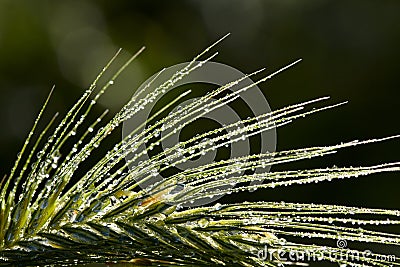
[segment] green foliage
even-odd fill
[[[134,132],[118,143],[71,185],[71,178],[79,174],[78,170],[97,149],[108,135],[169,87],[202,65],[196,62],[213,48],[214,44],[199,55],[184,69],[147,95],[136,94],[105,126],[99,126],[107,110],[85,130],[74,144],[69,141],[76,136],[96,102],[123,70],[142,50],[136,54],[93,96],[100,78],[118,55],[113,58],[58,125],[40,150],[42,140],[56,119],[57,114],[41,133],[37,141],[30,147],[32,137],[49,99],[44,104],[10,174],[1,181],[0,202],[0,265],[18,264],[27,265],[62,263],[115,262],[129,261],[136,264],[207,266],[213,265],[276,266],[288,263],[276,253],[266,259],[259,256],[266,247],[289,253],[309,251],[321,254],[324,260],[356,267],[362,264],[381,266],[399,265],[398,259],[394,262],[380,254],[362,254],[358,259],[338,257],[345,253],[358,251],[332,245],[337,241],[362,242],[399,246],[400,240],[399,234],[375,230],[369,226],[399,225],[400,211],[339,206],[277,202],[248,202],[232,204],[222,204],[193,208],[185,208],[187,203],[221,194],[318,182],[400,170],[400,162],[364,167],[331,168],[289,171],[273,171],[260,174],[239,175],[242,171],[327,155],[343,148],[386,140],[394,137],[362,141],[354,141],[331,146],[306,148],[254,155],[219,161],[183,171],[142,190],[142,186],[155,172],[162,172],[170,161],[176,164],[258,132],[286,125],[294,120],[337,105],[314,109],[307,108],[318,101],[324,101],[327,97],[289,106],[245,121],[244,128],[234,124],[203,134],[164,150],[134,168],[128,169],[129,164],[150,148],[152,142],[160,142],[165,136],[160,137],[161,126],[181,129],[191,122],[184,120],[187,115],[198,117],[234,99],[239,92],[230,92],[215,102],[206,105],[208,99],[226,92],[241,80],[230,83],[193,102],[183,110],[177,110],[159,121],[147,120],[149,126],[141,133]],[[239,186],[227,189],[221,186],[240,182]],[[191,91],[182,94],[168,105],[172,105]],[[265,82],[281,70],[256,82]],[[147,144],[145,151],[136,151],[141,144]],[[183,185],[180,191],[173,190],[179,185]],[[227,133],[228,127],[238,130]],[[259,184],[248,184],[254,181],[263,181]],[[247,86],[240,91],[252,89]],[[134,156],[125,162],[128,155]],[[66,155],[59,151],[69,151]]]

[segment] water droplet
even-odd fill
[[[14,217],[13,221],[16,222],[19,220],[21,213],[21,209],[18,207]]]
[[[45,199],[41,202],[40,208],[43,209],[45,209],[48,205],[48,201],[49,200]]]
[[[213,206],[213,210],[216,211],[220,210],[222,207],[223,206],[219,203],[217,203]]]
[[[97,202],[94,206],[93,205],[92,211],[97,213],[101,211],[102,202],[98,201]]]
[[[9,242],[13,239],[13,235],[10,231],[7,235],[7,241],[9,241]]]
[[[39,151],[37,154],[37,158],[39,158],[43,156],[44,152],[43,151]]]
[[[197,222],[199,227],[204,228],[206,228],[209,224],[210,223],[208,219],[206,218],[200,218],[202,219],[198,220],[198,222]]]
[[[85,216],[82,214],[78,216],[75,220],[75,222],[82,222],[84,220]]]
[[[184,184],[178,184],[168,193],[172,195],[173,195],[178,193],[182,191],[184,188],[185,187]]]
[[[72,199],[73,202],[75,202],[79,199],[80,195],[81,194],[78,194],[74,195],[74,197]]]

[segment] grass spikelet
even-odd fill
[[[83,173],[79,170],[102,144],[105,139],[123,123],[138,114],[169,88],[215,57],[218,53],[207,55],[225,36],[198,55],[186,66],[156,88],[152,83],[160,77],[154,78],[110,119],[104,123],[107,109],[93,121],[88,121],[89,114],[99,99],[110,86],[118,82],[118,76],[145,48],[140,49],[102,87],[98,85],[100,79],[114,62],[120,51],[113,57],[91,85],[83,94],[53,130],[58,114],[53,117],[32,145],[32,139],[50,97],[46,100],[9,175],[2,178],[0,196],[0,265],[19,265],[97,263],[113,262],[149,265],[210,266],[277,266],[308,263],[281,258],[279,253],[312,253],[324,261],[353,266],[387,266],[400,265],[397,256],[388,257],[381,252],[366,252],[356,248],[343,246],[340,242],[364,243],[398,247],[400,243],[400,234],[384,231],[383,226],[400,224],[400,211],[396,210],[331,205],[276,202],[247,202],[227,204],[215,203],[198,207],[190,207],[191,203],[224,194],[294,185],[334,181],[339,179],[359,177],[376,173],[400,171],[400,161],[370,166],[321,168],[290,171],[274,171],[250,174],[246,171],[329,155],[345,148],[390,140],[397,136],[361,141],[357,140],[329,146],[320,146],[242,156],[201,165],[170,175],[161,181],[153,179],[154,175],[204,154],[266,131],[289,124],[295,120],[345,104],[340,103],[313,109],[316,103],[327,101],[330,97],[323,97],[281,108],[272,112],[225,125],[217,129],[200,134],[166,149],[135,165],[137,160],[170,135],[159,134],[168,129],[180,130],[198,118],[233,101],[242,93],[254,86],[244,86],[238,91],[229,91],[246,78],[261,74],[263,69],[224,85],[160,119],[159,115],[191,93],[188,89],[147,119],[145,131],[134,130]],[[262,83],[297,63],[296,61],[254,82]],[[359,257],[341,257],[345,254]]]

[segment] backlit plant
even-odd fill
[[[399,265],[398,258],[348,248],[339,242],[373,243],[398,247],[400,242],[400,234],[374,230],[369,226],[392,225],[399,224],[400,211],[329,205],[276,202],[246,202],[231,204],[215,204],[192,208],[185,204],[218,195],[267,188],[320,182],[400,170],[400,162],[363,167],[329,168],[289,171],[275,171],[238,175],[244,171],[327,155],[343,148],[383,141],[394,137],[341,143],[336,145],[306,148],[252,155],[219,161],[189,169],[169,176],[149,187],[141,186],[156,173],[161,172],[169,166],[183,162],[260,132],[283,126],[297,119],[338,105],[312,109],[307,108],[318,101],[324,101],[326,97],[285,107],[266,114],[242,121],[243,127],[236,123],[196,136],[158,153],[139,165],[130,167],[130,163],[165,138],[159,133],[167,128],[180,130],[192,121],[185,119],[190,114],[194,119],[234,100],[242,91],[251,90],[251,85],[235,92],[228,91],[232,86],[240,84],[241,80],[233,81],[205,95],[183,109],[176,110],[160,120],[149,119],[143,132],[133,132],[117,144],[83,174],[79,169],[96,150],[100,149],[104,140],[125,121],[133,117],[167,89],[211,59],[215,55],[196,63],[214,47],[215,43],[193,59],[192,63],[156,88],[146,85],[153,90],[148,95],[137,94],[110,120],[100,127],[107,110],[88,126],[84,124],[97,101],[116,80],[125,67],[143,51],[136,53],[96,94],[99,80],[118,55],[113,58],[55,128],[51,130],[57,115],[48,123],[35,142],[31,140],[49,99],[45,103],[10,173],[1,180],[0,205],[0,265],[68,264],[98,262],[129,262],[141,265],[177,265],[200,266],[220,265],[233,266],[278,266],[292,263],[281,257],[282,253],[314,253],[320,260],[355,266],[382,266]],[[169,108],[191,92],[186,91],[165,106]],[[267,81],[279,71],[259,80],[256,84]],[[136,149],[146,143],[145,151]],[[226,184],[238,184],[225,190]],[[212,98],[219,99],[211,103],[206,101]],[[331,246],[321,240],[331,240]],[[256,72],[245,77],[253,77]],[[354,257],[343,257],[350,254]]]

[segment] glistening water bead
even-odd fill
[[[199,227],[204,228],[208,227],[209,223],[210,223],[209,219],[205,218],[200,218],[202,219],[199,219],[197,223],[198,223]]]

